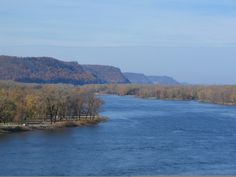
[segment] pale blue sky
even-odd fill
[[[236,0],[39,0],[0,0],[0,54],[24,56],[40,56],[44,55],[56,57],[65,60],[76,60],[80,63],[89,63],[106,64],[118,66],[124,71],[142,72],[147,74],[170,75],[183,82],[198,83],[217,83],[236,84],[236,71],[234,66],[236,66]]]

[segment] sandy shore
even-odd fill
[[[44,122],[40,124],[31,124],[27,125],[15,124],[1,124],[0,127],[0,134],[9,133],[20,132],[38,130],[48,130],[61,128],[70,127],[78,127],[91,125],[95,125],[99,123],[107,121],[107,118],[103,117],[99,117],[91,120],[71,120],[57,121],[57,122],[52,124],[49,122]]]

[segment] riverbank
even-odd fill
[[[171,100],[196,101],[222,105],[231,106],[236,106],[236,85],[211,85],[207,86],[201,85],[178,85],[174,86],[154,85],[101,85],[103,86],[95,85],[87,85],[82,87],[87,91],[105,94],[111,94],[123,96],[130,95],[142,98],[150,98],[162,100]]]
[[[43,122],[39,124],[15,124],[11,123],[5,124],[0,124],[0,134],[11,133],[21,132],[37,130],[50,130],[62,128],[71,127],[79,127],[84,126],[95,125],[104,122],[106,122],[108,118],[102,117],[98,117],[90,120],[68,120],[58,121],[52,124],[49,122]]]

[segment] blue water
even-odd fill
[[[97,175],[101,176],[112,175],[225,175],[236,175],[236,107],[206,104],[190,101],[171,101],[147,100],[130,97],[108,96],[100,96],[105,102],[101,114],[111,118],[108,122],[94,126],[78,128],[71,128],[52,131],[38,131],[5,135],[0,135],[0,175],[87,175]]]

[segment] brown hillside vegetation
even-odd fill
[[[77,85],[92,84],[117,83],[130,83],[123,75],[119,69],[111,66],[85,65],[86,66],[81,65],[76,62],[66,62],[58,60],[54,58],[48,57],[20,57],[4,56],[0,56],[0,80],[11,80],[26,83],[36,83],[45,84],[49,83],[51,84],[60,83]]]
[[[124,83],[128,83],[130,82],[122,73],[120,69],[112,66],[96,65],[83,65],[83,67],[85,70],[90,72],[97,76],[99,79],[100,77],[101,82],[106,83],[111,83],[111,84],[115,83],[119,84]]]

